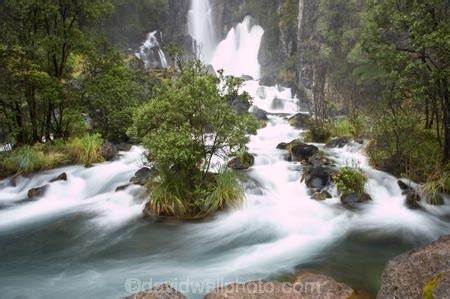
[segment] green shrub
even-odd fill
[[[336,184],[339,191],[343,194],[355,192],[359,194],[364,193],[365,189],[364,185],[367,181],[367,177],[361,170],[348,166],[346,166],[341,168],[335,176],[333,176],[333,180]]]
[[[442,193],[450,193],[450,175],[449,171],[443,171],[437,170],[435,174],[431,175],[427,182],[422,185],[422,191],[424,196],[429,204],[436,205],[443,205],[444,203],[443,197]]]
[[[6,174],[21,173],[31,173],[36,171],[48,169],[54,167],[60,163],[64,160],[64,155],[54,152],[45,153],[39,146],[32,147],[27,145],[21,147],[7,155],[5,159],[0,163],[2,169],[6,170]]]
[[[91,135],[87,134],[87,135],[70,140],[66,146],[69,153],[73,162],[79,164],[90,164],[103,161],[103,157],[101,152],[103,141],[99,134],[95,134]]]

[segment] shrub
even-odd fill
[[[335,176],[333,176],[333,180],[336,184],[339,191],[343,194],[355,192],[359,194],[363,194],[365,190],[364,186],[368,179],[366,175],[360,170],[349,166],[346,166],[341,168]]]
[[[450,193],[450,173],[447,171],[442,171],[437,170],[435,174],[431,175],[427,182],[422,185],[422,192],[428,203],[434,205],[443,205],[444,203],[442,193]]]
[[[18,173],[31,173],[37,171],[51,168],[57,165],[63,161],[64,155],[53,152],[46,153],[41,149],[37,146],[33,147],[25,145],[12,152],[6,156],[1,163],[1,168],[5,169],[7,174]]]
[[[78,137],[70,140],[66,146],[68,151],[71,158],[74,163],[83,164],[85,165],[103,161],[103,157],[101,151],[103,140],[99,134],[95,134],[91,135],[87,134],[82,137]]]

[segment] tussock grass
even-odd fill
[[[94,134],[92,135],[86,135],[82,137],[78,137],[71,140],[69,142],[66,146],[69,153],[73,161],[78,164],[90,164],[99,162],[103,161],[103,157],[101,152],[103,141],[99,134]]]

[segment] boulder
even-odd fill
[[[67,175],[64,171],[64,173],[62,173],[56,177],[50,180],[50,184],[51,183],[59,181],[67,181]]]
[[[123,298],[124,299],[186,299],[186,297],[182,294],[174,289],[169,285],[165,284],[161,285],[153,288],[133,295]]]
[[[323,299],[327,298],[340,299],[349,298],[355,293],[353,289],[344,284],[339,283],[332,278],[324,275],[309,273],[299,273],[294,282],[289,282],[285,283],[277,281],[267,281],[265,280],[253,281],[241,284],[236,283],[215,289],[204,297],[206,299],[223,299],[227,298],[234,299],[268,299],[272,298],[303,299]]]
[[[31,199],[36,199],[41,197],[44,196],[46,191],[47,191],[49,187],[48,183],[47,185],[42,186],[30,189],[28,192],[28,198]]]
[[[341,202],[345,205],[351,206],[354,205],[367,202],[373,199],[366,193],[349,192],[351,193],[346,193],[341,195]]]
[[[276,97],[275,97],[272,102],[271,107],[272,109],[276,110],[280,110],[284,108],[284,102],[283,100]]]
[[[130,185],[131,184],[125,184],[127,185],[122,185],[117,187],[115,191],[116,192],[118,192],[126,190]]]
[[[127,152],[131,150],[132,146],[132,145],[128,143],[123,142],[116,145],[117,150],[120,151]]]
[[[413,187],[401,180],[398,180],[397,183],[400,189],[404,192],[401,193],[406,196],[406,200],[405,203],[410,209],[417,209],[421,208],[419,204],[421,200],[421,198],[419,194]]]
[[[238,113],[247,113],[251,106],[249,102],[241,97],[242,96],[236,96],[231,103],[231,108]]]
[[[248,153],[244,153],[242,156],[234,158],[227,163],[228,167],[235,170],[244,170],[248,169],[252,166],[254,165],[254,160],[255,160],[254,156]]]
[[[117,148],[113,143],[109,142],[104,142],[102,146],[101,151],[102,155],[106,161],[110,161],[114,159],[116,156],[118,152]]]
[[[321,201],[332,198],[332,196],[328,191],[324,190],[324,191],[314,193],[311,198],[315,200]]]
[[[253,81],[254,79],[252,76],[248,75],[242,75],[241,78],[242,79],[245,81]]]
[[[292,160],[296,161],[300,161],[307,160],[315,154],[316,154],[320,151],[319,150],[316,146],[299,142],[293,145],[292,146],[290,152],[291,152]]]
[[[330,183],[333,171],[333,170],[327,167],[322,166],[318,166],[316,167],[311,167],[305,171],[304,175],[303,175],[302,179],[309,188],[314,189],[320,191],[324,188]]]
[[[273,86],[277,84],[275,83],[277,83],[275,78],[268,76],[270,77],[265,77],[261,79],[260,78],[259,85],[262,86]]]
[[[382,275],[381,287],[377,296],[378,299],[391,298],[449,298],[450,282],[450,235],[446,235],[431,244],[408,252],[396,257],[389,262]]]
[[[299,129],[303,129],[307,128],[308,124],[310,120],[310,115],[308,114],[298,113],[289,118],[288,123],[292,126]]]
[[[345,137],[338,137],[333,139],[328,142],[327,142],[325,146],[328,148],[342,148],[347,145],[353,142],[354,141],[351,137],[347,137],[343,136]]]
[[[139,169],[131,179],[130,178],[130,183],[137,185],[144,186],[152,175],[154,171],[153,170],[153,169],[146,167],[142,167],[144,168]]]
[[[261,99],[266,99],[267,95],[265,87],[262,86],[258,88],[256,92],[257,96]]]
[[[268,119],[267,112],[264,110],[257,108],[259,107],[254,107],[252,113],[258,120],[267,121],[268,121]]]
[[[286,150],[288,149],[288,145],[290,144],[283,142],[279,144],[278,144],[276,148],[282,150]]]
[[[409,191],[413,189],[412,187],[403,181],[402,180],[398,180],[397,183],[399,187],[402,191]]]

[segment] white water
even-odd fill
[[[139,53],[135,55],[143,61],[146,69],[151,68],[167,68],[168,65],[166,57],[159,44],[157,36],[159,33],[158,31],[154,31],[147,34],[147,38],[139,49]]]
[[[210,2],[209,0],[191,0],[191,8],[188,14],[188,25],[189,33],[195,41],[194,47],[194,51],[203,61],[208,62],[211,60],[216,46],[216,40],[214,32],[214,28],[212,18],[212,12]]]
[[[251,17],[247,16],[243,21],[234,28],[232,28],[225,39],[218,45],[211,63],[216,70],[223,69],[225,74],[236,76],[248,75],[256,79],[260,79],[260,66],[258,60],[258,55],[261,42],[264,32],[263,28],[257,25],[251,25]]]
[[[424,205],[424,210],[409,210],[404,204],[405,199],[396,183],[396,178],[371,168],[359,147],[353,146],[326,151],[341,166],[357,162],[369,176],[367,191],[374,200],[355,211],[343,208],[337,197],[321,202],[312,200],[304,183],[300,182],[302,168],[299,163],[288,162],[283,159],[284,151],[276,149],[277,144],[297,138],[302,132],[288,125],[287,116],[298,112],[297,99],[292,97],[290,90],[279,87],[260,87],[258,81],[246,81],[244,89],[254,96],[254,105],[271,112],[267,126],[250,138],[249,149],[256,157],[255,164],[246,174],[250,180],[246,184],[246,205],[242,209],[221,214],[203,223],[190,223],[150,222],[142,219],[143,198],[140,187],[132,187],[122,192],[114,192],[116,187],[126,183],[141,164],[142,150],[136,147],[117,161],[96,165],[92,168],[70,167],[45,172],[28,179],[19,177],[16,187],[11,186],[9,179],[0,183],[0,271],[0,293],[5,299],[20,296],[27,298],[116,298],[126,295],[125,282],[127,278],[138,278],[145,281],[177,283],[188,279],[194,282],[214,282],[217,278],[226,281],[259,279],[294,271],[296,267],[314,262],[321,264],[321,260],[333,255],[338,244],[351,251],[354,245],[358,250],[351,253],[351,257],[344,260],[342,266],[324,263],[324,267],[336,267],[336,272],[358,278],[367,281],[374,278],[370,275],[371,265],[380,267],[393,255],[405,250],[398,243],[407,242],[408,247],[433,240],[450,232],[449,205],[437,208]],[[34,202],[26,199],[27,190],[45,184],[64,170],[68,175],[68,182],[54,182],[44,197]],[[352,241],[347,238],[355,233],[362,235],[364,241]],[[363,256],[363,268],[358,270],[358,254]],[[382,242],[385,238],[395,240],[394,244]],[[191,297],[203,297],[198,292]]]

